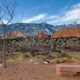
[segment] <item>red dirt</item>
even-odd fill
[[[56,68],[54,64],[36,64],[26,61],[22,62],[8,63],[8,64],[7,68],[4,69],[0,68],[0,80],[77,80],[73,78],[69,79],[70,78],[66,79],[68,78],[58,79],[58,76],[56,74]]]
[[[17,63],[12,63],[7,65],[9,66],[5,69],[0,69],[0,80],[53,80],[54,78],[54,74],[55,70],[54,69],[54,65],[47,65],[39,64],[35,64],[28,62],[19,62]]]

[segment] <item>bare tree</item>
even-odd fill
[[[3,41],[4,39],[3,44],[3,66],[5,69],[6,65],[6,52],[7,54],[6,47],[7,47],[6,44],[6,40],[7,36],[6,35],[7,31],[7,27],[11,22],[14,17],[15,13],[16,5],[17,7],[16,1],[8,0],[2,0],[0,7],[0,23],[2,28],[3,34]]]

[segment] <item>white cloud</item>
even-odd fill
[[[80,3],[79,3],[77,4],[76,4],[70,7],[71,8],[67,7],[66,6],[65,11],[64,9],[62,10],[61,11],[58,15],[52,15],[44,14],[40,14],[36,16],[34,16],[31,18],[23,18],[22,22],[28,23],[38,21],[47,21],[47,23],[53,24],[57,24],[55,25],[59,24],[63,24],[72,23],[78,21],[76,22],[80,23]]]
[[[7,20],[2,20],[5,25],[7,22]],[[1,24],[2,24],[1,20],[0,23]]]
[[[80,4],[77,4],[73,6],[72,7],[69,11],[68,10],[64,17],[66,21],[72,20],[76,20],[80,19]]]
[[[50,18],[52,19],[47,22],[53,24],[58,24],[71,23],[77,21],[79,22],[80,20],[80,3],[79,3],[77,4],[76,4],[72,6],[67,10],[64,12],[61,13],[64,15],[55,15],[57,16],[53,15],[52,17]]]
[[[35,21],[44,19],[47,15],[48,14],[40,14],[38,15],[28,19],[24,19],[21,21],[27,23],[34,22]]]
[[[52,16],[46,17],[49,19],[54,19],[54,20],[59,18],[60,17],[54,15]]]

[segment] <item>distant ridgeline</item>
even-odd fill
[[[15,24],[11,24],[7,26],[7,32],[6,36],[9,37],[7,36],[12,37],[10,36],[17,37],[25,37],[29,36],[29,37],[33,36],[40,35],[41,38],[41,34],[43,37],[43,35],[47,36],[45,37],[46,39],[48,34],[50,38],[50,34],[52,38],[65,37],[72,37],[70,36],[74,37],[72,36],[76,37],[79,37],[80,36],[79,33],[80,35],[79,30],[80,24],[75,24],[61,25],[55,26],[45,23],[38,23],[40,24],[36,23],[13,23]],[[0,34],[2,34],[2,29],[0,26]],[[76,27],[78,28],[75,28]],[[56,32],[57,31],[59,32]]]
[[[17,24],[12,24],[7,27],[6,40],[8,44],[6,45],[10,47],[8,48],[12,48],[7,50],[9,51],[9,50],[13,51],[12,50],[14,51],[25,50],[33,51],[36,50],[34,51],[44,50],[48,51],[53,50],[51,51],[62,49],[78,50],[80,50],[80,28],[79,26],[75,27],[74,26],[72,27],[56,27],[45,23],[37,24],[32,23],[34,24],[20,23],[15,23]],[[0,43],[3,43],[3,38],[1,35],[1,38]]]

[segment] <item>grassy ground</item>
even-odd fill
[[[61,53],[57,52],[53,52],[50,56],[48,55],[39,55],[33,56],[29,53],[28,53],[14,52],[16,53],[11,53],[13,54],[9,55],[8,61],[17,61],[15,60],[19,61],[31,59],[35,61],[47,61],[51,64],[58,63],[73,62],[79,62],[80,64],[80,52],[70,52],[66,53],[66,55],[64,58],[63,55]]]

